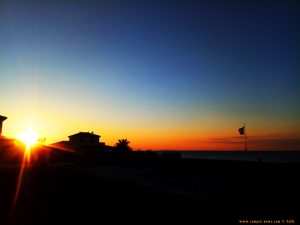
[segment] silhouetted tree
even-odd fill
[[[119,139],[114,148],[116,152],[125,153],[130,153],[132,150],[130,146],[129,145],[130,141],[129,141],[126,139]]]

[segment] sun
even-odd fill
[[[26,145],[26,149],[30,149],[30,147],[36,144],[39,136],[31,127],[28,127],[28,128],[19,134],[18,133],[17,138],[21,141]]]

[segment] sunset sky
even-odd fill
[[[113,146],[119,138],[127,138],[134,149],[144,149],[161,150],[166,149],[189,150],[243,150],[243,137],[237,132],[245,121],[250,150],[300,150],[300,4],[295,1],[176,1],[137,1],[31,0],[0,0],[0,114],[9,117],[4,123],[3,135],[11,137],[30,126],[47,139],[47,144],[66,139],[70,135],[84,130],[101,135],[101,141]]]

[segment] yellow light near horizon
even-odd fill
[[[33,131],[31,127],[28,127],[28,128],[19,134],[17,136],[18,139],[24,143],[25,143],[27,151],[28,150],[29,150],[31,146],[35,145],[37,142],[39,135],[34,131]]]

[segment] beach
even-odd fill
[[[75,223],[86,224],[97,224],[105,221],[139,223],[146,221],[155,223],[160,222],[176,222],[180,221],[184,224],[226,222],[233,224],[238,224],[243,220],[297,220],[300,198],[297,171],[299,171],[299,164],[287,164],[240,162],[213,160],[156,160],[152,162],[126,162],[104,163],[100,165],[49,165],[44,168],[28,168],[25,174],[16,206],[12,213],[12,201],[15,189],[18,172],[18,167],[2,167],[0,171],[1,175],[1,215],[1,224],[71,224]]]

